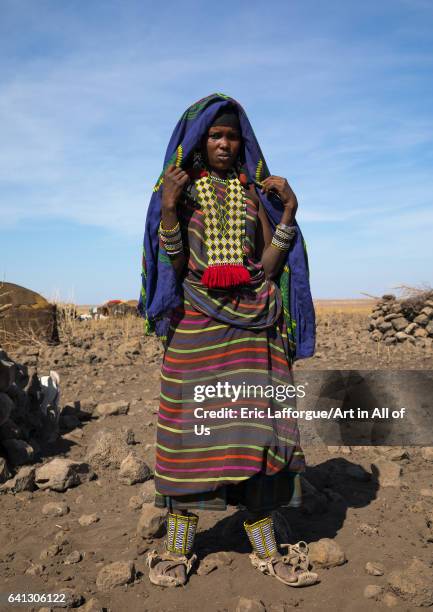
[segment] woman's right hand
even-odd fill
[[[164,174],[162,201],[162,207],[167,210],[175,210],[179,198],[185,186],[189,181],[190,179],[187,173],[183,170],[172,164],[170,164]]]

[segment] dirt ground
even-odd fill
[[[399,594],[389,589],[389,578],[393,571],[407,568],[415,557],[431,568],[433,557],[433,539],[429,530],[433,521],[433,498],[428,493],[432,486],[433,463],[423,458],[421,448],[394,449],[346,447],[330,448],[324,445],[304,446],[308,467],[305,477],[315,488],[311,499],[302,510],[281,509],[281,514],[289,525],[291,541],[315,542],[325,537],[336,541],[346,556],[345,564],[318,571],[321,583],[304,589],[293,589],[252,568],[248,555],[250,548],[241,528],[243,513],[233,508],[225,513],[201,512],[196,548],[200,561],[213,552],[227,551],[231,560],[205,576],[194,572],[185,588],[167,589],[154,586],[147,579],[146,550],[162,547],[163,537],[148,543],[137,534],[144,484],[127,485],[120,482],[117,467],[95,467],[97,478],[61,493],[38,490],[0,496],[0,593],[57,593],[68,587],[76,596],[76,605],[91,601],[85,610],[185,612],[189,610],[215,612],[242,610],[280,612],[294,608],[304,611],[356,611],[389,609],[410,610],[429,599],[428,585],[422,584]],[[127,414],[99,417],[91,413],[56,442],[42,448],[38,466],[57,456],[86,461],[87,451],[104,429],[118,434],[129,428],[134,434],[133,452],[153,468],[156,418],[162,350],[157,339],[144,337],[142,320],[76,322],[58,347],[37,346],[8,351],[11,357],[46,375],[51,368],[61,375],[61,407],[79,402],[84,406],[126,399],[130,403]],[[390,347],[378,346],[368,338],[367,319],[371,301],[318,304],[318,336],[316,357],[295,363],[294,369],[346,369],[432,370],[432,350],[409,345]],[[106,592],[96,587],[96,577],[103,566],[116,561],[133,561],[136,573],[134,581]],[[401,475],[392,486],[381,486],[373,476],[371,464],[385,455],[401,467]],[[65,502],[70,509],[64,516],[45,516],[41,508],[49,501]],[[369,575],[365,568],[367,561],[383,564],[383,576]],[[383,591],[368,599],[364,592],[368,584],[383,587]],[[82,515],[96,514],[99,520],[87,526],[77,522]],[[81,561],[69,565],[64,562],[73,550],[80,553]],[[44,557],[43,551],[57,543],[59,551]],[[238,608],[240,596],[252,601],[249,607]],[[16,609],[3,601],[1,610]],[[40,610],[44,605],[28,605],[27,609]],[[31,574],[25,572],[35,565],[42,566]],[[420,591],[427,593],[422,601]]]

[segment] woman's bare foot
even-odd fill
[[[310,567],[307,554],[308,548],[304,542],[300,542],[294,545],[286,545],[289,549],[288,554],[283,556],[276,551],[272,556],[261,558],[254,552],[250,555],[251,563],[263,573],[267,575],[273,576],[289,586],[300,587],[316,584],[319,580],[317,574],[309,569]]]
[[[298,578],[297,578],[295,570],[292,566],[285,563],[281,560],[274,564],[274,570],[277,576],[288,582],[296,582]],[[283,557],[278,553],[273,556],[276,557]]]
[[[155,550],[148,554],[147,560],[149,568],[149,578],[152,583],[160,586],[171,587],[182,586],[187,583],[188,576],[197,558],[194,554],[187,556],[181,554],[165,552],[160,554]]]
[[[185,584],[187,579],[186,568],[184,564],[179,564],[174,567],[168,568],[172,565],[172,561],[167,561],[161,560],[155,567],[156,571],[164,574],[168,576],[172,576],[174,578],[182,584]],[[169,553],[173,557],[183,557],[183,554]]]

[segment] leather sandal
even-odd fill
[[[150,568],[149,575],[150,582],[158,586],[169,587],[183,586],[187,581],[188,576],[198,557],[194,554],[189,557],[182,555],[175,555],[169,552],[159,553],[155,550],[154,551],[149,552],[147,558],[147,564]],[[167,572],[180,565],[185,566],[185,580],[182,580],[175,576],[168,575]],[[164,566],[158,568],[161,562],[164,562]]]
[[[310,565],[308,555],[308,546],[305,542],[301,541],[293,545],[289,544],[282,544],[279,546],[288,548],[287,554],[280,556],[272,556],[265,558],[261,558],[254,552],[249,555],[252,565],[266,575],[270,575],[287,585],[293,587],[300,587],[312,585],[318,582],[318,575],[314,572],[309,571]],[[279,562],[292,566],[292,577],[297,578],[293,582],[283,578],[276,573],[274,567]]]

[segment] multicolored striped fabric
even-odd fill
[[[243,382],[257,384],[288,385],[293,383],[286,327],[279,290],[274,282],[266,279],[260,262],[254,252],[257,211],[256,205],[245,193],[247,208],[245,262],[253,281],[250,286],[230,290],[208,289],[199,282],[207,263],[206,245],[203,239],[203,212],[197,202],[189,199],[182,203],[179,216],[188,257],[188,272],[184,281],[185,300],[172,315],[161,372],[161,391],[157,430],[157,458],[155,470],[156,491],[161,496],[184,496],[215,491],[227,485],[235,485],[261,475],[269,476],[290,472],[287,481],[305,468],[296,421],[292,419],[264,419],[260,417],[207,419],[202,421],[194,416],[194,409],[246,408],[252,412],[258,409],[274,411],[284,404],[265,397],[244,397],[235,402],[233,398],[194,400],[194,391],[198,385],[214,385],[218,382],[238,385]],[[202,423],[210,426],[210,435],[198,435],[194,428]],[[224,187],[215,184],[218,199],[224,197]]]
[[[302,490],[300,473],[290,471],[289,466],[271,476],[259,473],[239,483],[223,485],[214,491],[172,496],[155,493],[155,507],[166,508],[171,512],[182,512],[186,510],[199,510],[226,511],[228,506],[234,506],[240,509],[247,509],[251,512],[257,514],[269,513],[283,506],[294,508],[300,507],[302,503]]]

